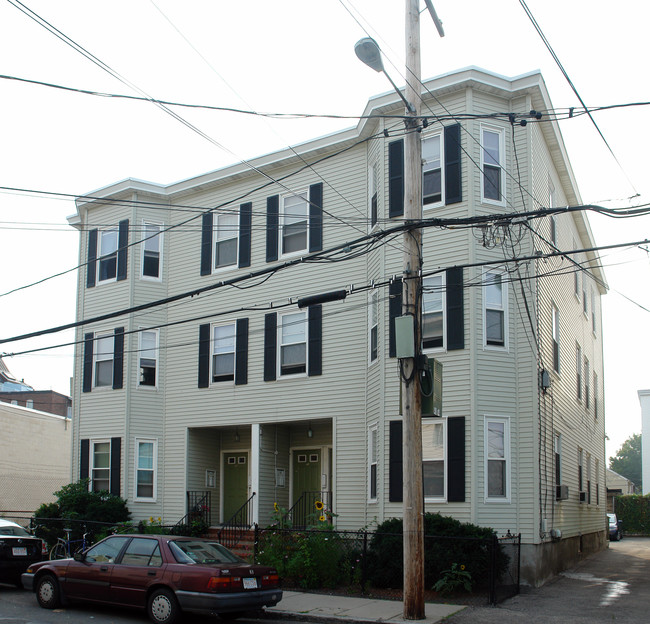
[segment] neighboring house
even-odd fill
[[[72,414],[72,401],[70,397],[51,390],[40,391],[32,390],[30,391],[22,391],[0,392],[0,401],[33,409],[70,418]]]
[[[72,427],[68,418],[6,403],[0,402],[0,502],[0,516],[10,519],[15,518],[23,524],[42,503],[57,500],[53,493],[71,481],[71,453]]]
[[[243,505],[251,522],[269,523],[276,502],[283,509],[320,496],[334,513],[339,528],[354,529],[402,514],[402,433],[399,362],[395,357],[394,317],[401,314],[402,234],[380,239],[381,231],[403,223],[403,141],[402,104],[394,92],[371,98],[357,127],[168,186],[128,179],[80,198],[70,223],[81,232],[78,317],[85,320],[141,305],[136,313],[86,324],[78,330],[74,392],[73,474],[125,497],[135,520],[156,517],[175,523],[200,501],[214,525],[228,521]],[[601,297],[607,289],[599,258],[593,251],[546,258],[557,249],[568,252],[595,247],[586,215],[579,211],[529,221],[521,218],[479,228],[423,229],[423,271],[427,274],[422,292],[424,351],[443,365],[442,415],[423,417],[425,509],[522,536],[522,580],[538,584],[582,555],[605,547],[605,465]],[[425,82],[423,111],[429,122],[423,129],[424,218],[461,218],[582,204],[555,117],[510,123],[507,112],[549,111],[553,108],[540,72],[508,78],[470,67]],[[298,308],[298,298],[345,289],[348,299]],[[191,291],[196,295],[150,308],[149,303]],[[321,252],[317,259],[282,270],[283,264]],[[373,242],[352,243],[370,232],[378,234]],[[234,288],[220,283],[251,275]]]
[[[24,380],[18,381],[11,373],[2,358],[0,356],[0,392],[24,392],[33,391],[32,387],[24,383]]]
[[[642,429],[642,492],[644,496],[650,493],[650,390],[646,389],[637,391],[641,407]]]
[[[635,494],[635,484],[625,477],[607,468],[606,473],[607,501],[607,511],[613,513],[616,511],[616,506],[615,499],[619,496],[631,494]]]

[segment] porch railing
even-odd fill
[[[200,521],[209,526],[211,518],[211,491],[186,491],[187,503],[187,508],[188,512],[181,522],[186,524],[190,524],[196,521]]]
[[[228,521],[223,524],[218,534],[218,539],[220,543],[227,547],[231,548],[235,546],[239,543],[243,536],[251,527],[252,510],[253,500],[257,493],[253,492],[249,499],[238,509]]]
[[[310,492],[304,492],[296,502],[288,511],[283,520],[290,522],[292,527],[297,528],[303,528],[314,524],[324,513],[326,509],[331,509],[332,491],[314,491]],[[316,506],[318,502],[322,503],[323,508],[319,510]]]

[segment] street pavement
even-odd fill
[[[626,624],[650,622],[650,538],[625,538],[619,542],[610,543],[608,549],[587,558],[539,588],[522,587],[521,594],[494,607],[470,607],[429,603],[425,605],[426,620],[418,620],[430,624],[444,620],[450,624],[505,624],[525,622],[529,624],[592,624],[611,622]],[[404,623],[402,602],[286,591],[278,606],[266,610],[266,618],[350,624],[368,622]]]

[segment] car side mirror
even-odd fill
[[[85,561],[86,558],[85,553],[81,552],[75,552],[73,556],[74,560],[78,562],[82,562]]]

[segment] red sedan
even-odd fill
[[[246,611],[276,605],[282,598],[278,574],[273,568],[247,563],[216,542],[206,539],[157,535],[112,535],[71,559],[41,562],[32,565],[22,576],[23,587],[35,592],[39,606],[49,609],[56,608],[66,601],[85,601],[143,608],[155,624],[171,624],[179,620],[182,612],[216,614],[231,620]]]

